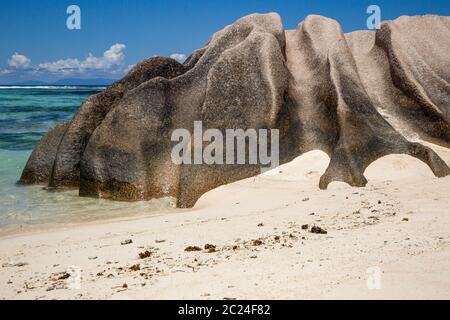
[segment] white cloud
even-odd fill
[[[12,73],[12,70],[4,69],[5,70],[0,70],[0,75],[6,75]]]
[[[137,65],[135,64],[131,64],[127,66],[127,67],[123,70],[127,73]]]
[[[108,69],[114,66],[120,65],[124,59],[124,55],[123,50],[127,47],[123,44],[115,44],[108,49],[108,50],[104,52],[103,57],[98,58],[90,54],[88,58],[80,64],[82,68],[101,69]]]
[[[13,54],[9,60],[8,58],[8,65],[13,68],[18,69],[22,69],[27,68],[30,66],[31,62],[31,60],[25,56],[16,52],[16,53]]]
[[[0,77],[4,76],[18,78],[46,78],[62,78],[71,76],[88,77],[121,77],[130,70],[133,65],[124,65],[125,56],[124,52],[126,45],[118,43],[113,45],[102,54],[104,55],[97,57],[90,53],[85,59],[69,58],[52,61],[36,64],[32,64],[30,59],[23,55],[16,52],[7,60],[8,66],[6,69],[0,69]]]
[[[175,54],[171,54],[170,57],[171,58],[178,61],[178,62],[183,63],[187,58],[188,57],[184,54],[178,53],[173,53]]]
[[[109,49],[104,52],[102,57],[96,57],[90,53],[86,59],[82,61],[70,58],[51,62],[42,63],[38,65],[39,69],[48,71],[54,73],[82,73],[88,70],[117,71],[111,69],[121,67],[125,56],[123,52],[126,47],[124,44],[114,44]]]
[[[61,72],[71,72],[76,70],[80,68],[80,63],[78,59],[72,59],[67,59],[59,60],[52,62],[50,62],[42,63],[38,65],[38,69],[43,69],[50,72],[54,73]]]

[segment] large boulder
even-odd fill
[[[48,184],[53,168],[59,145],[67,129],[70,125],[70,121],[66,121],[49,130],[49,131],[38,143],[30,156],[21,176],[20,182],[26,184]]]
[[[362,31],[344,34],[336,21],[318,16],[309,16],[295,30],[285,31],[279,16],[273,13],[248,15],[213,35],[205,47],[193,53],[183,65],[170,58],[152,58],[139,64],[124,78],[86,101],[72,120],[50,131],[36,147],[20,180],[25,183],[45,183],[52,187],[78,187],[80,195],[132,201],[164,197],[176,198],[178,207],[192,207],[202,194],[218,186],[258,174],[262,167],[257,164],[180,164],[173,161],[170,154],[176,142],[170,139],[175,129],[183,128],[193,132],[194,121],[201,121],[204,129],[216,129],[224,134],[227,129],[279,129],[279,162],[284,163],[310,150],[319,149],[329,154],[332,161],[320,181],[320,187],[325,189],[331,181],[343,181],[355,186],[363,186],[367,183],[364,172],[368,165],[380,157],[395,153],[409,154],[427,163],[439,178],[450,174],[447,164],[432,150],[414,141],[418,138],[450,147],[450,61],[449,18],[435,16],[405,17],[385,22],[377,32]]]

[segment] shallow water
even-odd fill
[[[43,186],[22,186],[16,184],[30,154],[37,141],[52,127],[62,121],[71,119],[82,102],[89,96],[98,92],[104,88],[97,87],[9,88],[0,87],[0,228],[22,225],[37,225],[47,223],[68,223],[88,221],[134,215],[150,214],[170,207],[170,203],[166,201],[136,202],[131,203],[79,197],[77,190],[52,192],[44,190]]]

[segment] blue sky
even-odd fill
[[[382,20],[393,19],[401,15],[413,15],[430,13],[450,16],[450,0],[392,0],[388,1],[364,0],[223,0],[196,1],[178,0],[47,0],[18,0],[12,1],[0,0],[0,84],[28,80],[51,80],[70,77],[105,77],[120,78],[129,67],[142,59],[156,55],[169,56],[173,54],[188,55],[194,50],[204,45],[212,33],[233,22],[240,17],[255,12],[264,13],[274,11],[280,14],[286,28],[293,28],[309,14],[319,14],[333,18],[340,22],[345,32],[366,28],[366,9],[371,3],[381,6]],[[67,15],[66,10],[71,3],[81,7],[81,30],[68,30],[66,26]]]

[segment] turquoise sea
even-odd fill
[[[46,223],[68,223],[122,216],[126,214],[142,214],[156,210],[169,205],[157,202],[142,202],[130,203],[78,197],[78,190],[52,192],[47,191],[41,186],[23,186],[16,184],[34,146],[49,129],[62,121],[71,119],[81,104],[88,96],[100,92],[104,87],[73,86],[55,87],[22,87],[0,86],[0,231],[6,227],[23,227]]]

